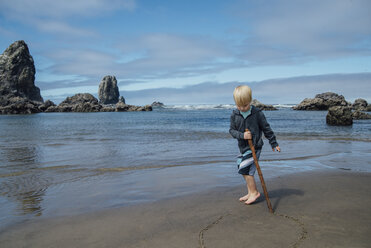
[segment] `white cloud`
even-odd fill
[[[49,68],[51,72],[55,74],[78,75],[90,77],[102,77],[108,74],[115,74],[119,72],[117,66],[114,61],[118,58],[117,57],[108,53],[101,52],[93,50],[85,49],[60,49],[48,53],[44,55],[53,61],[55,63]]]
[[[136,0],[65,0],[61,1],[39,0],[13,0],[11,1],[0,1],[0,7],[2,14],[10,16],[20,16],[24,17],[26,16],[30,17],[30,16],[38,18],[62,18],[74,16],[94,16],[104,14],[108,12],[115,11],[122,9],[131,11],[136,8]]]
[[[146,81],[158,78],[186,77],[198,75],[212,71],[226,70],[233,64],[233,60],[228,60],[228,51],[219,43],[213,40],[204,37],[188,36],[182,36],[158,33],[130,39],[117,43],[125,45],[117,45],[117,50],[111,49],[111,51],[99,51],[85,48],[81,49],[72,48],[55,49],[42,55],[49,61],[53,61],[52,65],[42,71],[49,71],[50,74],[78,75],[92,79],[97,80],[106,75],[113,75],[122,80],[136,81],[146,79]]]
[[[197,36],[184,36],[162,33],[156,33],[142,36],[137,38],[129,39],[117,47],[125,54],[138,53],[142,56],[127,63],[122,63],[123,68],[128,72],[140,75],[143,71],[150,77],[184,76],[197,75],[204,72],[208,72],[215,69],[219,70],[223,68],[227,69],[228,66],[233,63],[234,59],[231,59],[231,54],[226,45],[210,38]],[[226,61],[228,62],[222,63],[219,61]]]
[[[11,1],[0,1],[0,13],[4,16],[10,19],[29,26],[31,27],[35,27],[42,32],[62,35],[75,36],[80,37],[97,35],[93,31],[73,25],[69,21],[70,18],[78,18],[78,19],[95,17],[122,10],[131,11],[136,8],[136,0],[65,0],[61,1],[41,0],[13,0]]]
[[[233,104],[233,99],[232,94],[235,87],[241,84],[248,84],[252,89],[253,93],[253,97],[266,104],[280,104],[288,103],[297,104],[305,98],[312,98],[317,94],[331,91],[344,96],[346,100],[352,102],[358,98],[363,98],[370,102],[371,91],[369,84],[371,77],[371,73],[360,73],[358,74],[334,74],[315,76],[308,76],[267,80],[258,82],[238,82],[222,83],[212,82],[193,85],[178,89],[168,88],[164,88],[135,91],[122,91],[121,94],[132,104],[149,104],[155,101],[160,101],[168,105],[175,104]]]
[[[42,21],[34,20],[36,21],[32,21],[36,27],[40,30],[45,32],[50,33],[65,35],[77,37],[91,37],[96,36],[95,32],[86,29],[74,27],[64,22],[56,21],[50,21],[52,20],[47,21],[43,20]]]
[[[370,55],[370,43],[366,42],[371,40],[371,29],[369,28],[371,21],[371,15],[368,13],[371,8],[371,2],[367,0],[356,0],[352,1],[344,0],[335,1],[329,0],[303,0],[297,1],[282,0],[278,1],[243,1],[243,5],[238,5],[238,11],[250,25],[249,36],[241,48],[245,51],[241,54],[252,63],[280,63],[299,62],[296,60],[319,58],[323,59],[341,56],[358,55]]]

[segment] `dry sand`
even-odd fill
[[[263,196],[258,202],[248,207],[237,200],[245,192],[241,177],[241,186],[234,188],[219,188],[209,192],[175,198],[149,204],[109,210],[77,216],[30,221],[10,228],[0,233],[0,247],[137,247],[224,247],[371,247],[371,173],[357,173],[333,169],[333,170],[295,174],[268,180],[266,182],[275,214],[269,213]]]

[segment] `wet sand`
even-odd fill
[[[275,214],[270,214],[263,196],[256,204],[247,206],[239,202],[238,198],[245,193],[241,178],[241,186],[232,188],[221,187],[211,191],[165,200],[148,204],[107,210],[83,215],[48,219],[42,218],[11,227],[0,232],[0,247],[142,247],[307,247],[369,247],[371,240],[371,200],[370,196],[371,182],[371,173],[358,173],[336,169],[295,174],[267,180],[266,182]]]

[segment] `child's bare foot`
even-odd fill
[[[249,194],[246,194],[246,195],[240,198],[239,199],[240,202],[243,202],[248,200],[249,196]]]
[[[254,202],[260,197],[260,193],[258,192],[255,194],[251,194],[248,199],[248,200],[245,201],[245,204],[248,205]]]

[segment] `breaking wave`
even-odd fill
[[[233,104],[200,104],[198,105],[166,105],[162,108],[168,109],[185,110],[199,110],[216,109],[231,109],[235,108],[235,105]]]
[[[187,105],[165,105],[162,107],[157,107],[160,108],[164,109],[185,110],[205,110],[224,109],[232,109],[236,108],[235,104],[199,104],[191,105],[193,104],[189,104]],[[274,107],[279,108],[291,108],[294,106],[296,106],[296,104],[273,104]]]

